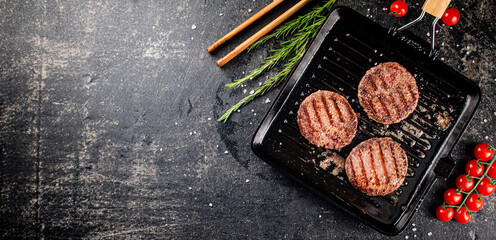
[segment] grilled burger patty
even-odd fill
[[[406,175],[408,163],[407,156],[404,150],[395,142],[391,138],[372,138],[365,141],[356,146],[350,153],[346,160],[345,169],[349,180],[353,186],[369,196],[383,196],[392,192],[402,185]]]
[[[358,96],[360,104],[371,119],[383,124],[390,124],[397,123],[408,117],[415,109],[417,105],[419,97],[418,88],[414,76],[398,63],[394,62],[384,62],[368,70],[361,80],[358,87]]]
[[[319,147],[324,147],[328,149],[339,149],[349,144],[354,137],[357,131],[357,118],[355,113],[346,99],[337,93],[330,91],[319,90],[313,93],[302,102],[298,110],[297,119],[301,134],[311,143]]]

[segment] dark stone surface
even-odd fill
[[[236,91],[223,86],[259,65],[270,49],[277,47],[278,41],[270,42],[248,54],[244,53],[223,68],[217,68],[215,61],[297,1],[288,1],[212,54],[207,54],[205,48],[271,1],[267,0],[213,1],[166,1],[108,0],[104,1],[0,1],[0,165],[0,238],[22,238],[94,238],[98,239],[127,238],[205,239],[284,238],[309,239],[333,238],[348,239],[381,239],[385,237],[294,182],[259,159],[250,150],[251,137],[280,89],[275,90],[243,108],[225,124],[214,121],[228,108],[258,84],[259,79]],[[495,2],[491,0],[453,1],[452,5],[461,10],[462,20],[452,28],[439,24],[438,43],[442,60],[480,85],[483,95],[481,106],[453,152],[453,158],[460,161],[470,160],[472,147],[479,141],[494,142],[496,67],[495,63],[496,41]],[[391,239],[492,239],[496,225],[494,197],[487,197],[482,210],[474,214],[469,224],[443,223],[434,218],[434,208],[442,202],[442,192],[454,182],[453,176],[446,181],[437,181],[405,230]],[[387,15],[390,1],[363,1],[337,0],[337,4],[351,7],[386,27],[396,23],[403,24],[417,17],[422,1],[408,1],[411,6],[408,15],[400,19]],[[430,18],[410,30],[427,39]],[[261,78],[275,74],[277,68]]]

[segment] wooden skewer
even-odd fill
[[[302,0],[299,2],[280,16],[274,20],[252,36],[239,45],[232,51],[222,58],[217,61],[217,66],[221,67],[247,48],[252,44],[275,28],[277,26],[283,22],[288,18],[298,11],[312,0]]]
[[[207,49],[208,54],[224,43],[230,39],[244,29],[257,20],[265,14],[284,1],[285,0],[275,0],[264,8],[248,19],[230,32],[217,41],[209,47]]]

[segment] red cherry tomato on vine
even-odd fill
[[[472,211],[476,211],[480,210],[483,206],[483,202],[482,197],[475,193],[473,193],[468,196],[468,197],[465,204],[466,204],[467,208]]]
[[[441,205],[437,207],[436,212],[436,217],[440,220],[444,222],[448,222],[449,221],[453,218],[455,214],[454,210],[450,207],[446,207],[445,205]]]
[[[495,185],[491,184],[491,180],[488,178],[483,178],[479,184],[476,189],[478,193],[484,196],[488,196],[492,194],[495,191],[496,187]]]
[[[471,216],[467,211],[466,207],[464,206],[463,206],[458,210],[459,211],[455,210],[454,220],[458,222],[464,224],[470,221],[471,217]]]
[[[489,168],[489,169],[487,173],[488,176],[492,178],[496,178],[496,162],[493,162]]]
[[[456,192],[456,189],[452,188],[446,190],[443,196],[445,202],[449,205],[456,205],[460,203],[462,199],[462,194]]]
[[[460,174],[456,179],[456,180],[455,184],[457,188],[462,190],[463,191],[468,191],[472,189],[474,185],[474,180],[466,174]]]
[[[465,167],[465,171],[471,176],[477,177],[481,176],[484,172],[484,167],[482,164],[478,164],[477,161],[478,160],[471,160],[469,161],[468,161]]]
[[[444,13],[441,19],[442,19],[443,23],[449,26],[455,25],[459,20],[460,19],[460,15],[459,11],[455,8],[448,8]]]
[[[401,0],[397,0],[393,2],[390,7],[390,13],[395,16],[397,17],[401,17],[405,16],[408,10],[408,6],[407,3]]]
[[[474,149],[474,155],[476,159],[480,159],[482,161],[486,161],[491,160],[494,154],[494,150],[486,143],[478,143]]]

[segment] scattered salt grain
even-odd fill
[[[207,117],[207,120],[211,120],[210,116],[208,119]]]
[[[193,187],[188,187],[189,190],[193,189],[191,188]]]
[[[251,89],[250,94],[253,94],[254,92],[254,90],[252,90]]]
[[[485,136],[485,139],[488,140],[490,138],[487,136]]]
[[[190,132],[189,135],[192,135],[194,133]]]
[[[270,99],[268,97],[265,101],[265,103],[270,103]]]
[[[415,231],[413,232],[417,231],[417,228],[412,228],[412,231]]]
[[[238,113],[242,111],[240,110],[239,108],[237,111]]]
[[[319,218],[322,218],[321,214],[320,216],[319,214]]]
[[[178,125],[177,121],[176,123],[175,121],[175,125]]]
[[[248,11],[250,14],[253,10],[252,9],[248,9]]]
[[[223,153],[228,154],[228,151],[227,150]]]
[[[417,225],[414,223],[412,223],[412,226],[415,227]]]
[[[211,203],[209,203],[208,206],[211,207],[214,205]]]
[[[483,120],[486,124],[488,120],[486,119]]]
[[[223,13],[220,13],[219,16],[223,16]]]
[[[160,148],[161,153],[163,150],[163,148]]]
[[[432,236],[432,232],[428,232],[428,236]]]
[[[247,178],[245,182],[247,183],[250,182],[249,178],[248,180]]]
[[[247,91],[245,88],[243,91],[244,95]]]
[[[254,117],[255,116],[258,114],[254,113]]]
[[[405,236],[405,239],[409,239],[409,236]]]
[[[194,23],[191,27],[192,30],[195,30],[197,27]]]
[[[251,112],[254,112],[254,109],[251,109]],[[494,114],[496,115],[496,111]]]

